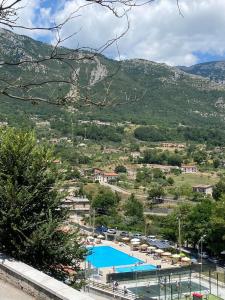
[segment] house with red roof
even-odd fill
[[[106,172],[99,169],[94,169],[94,181],[104,182],[105,183],[109,183],[109,182],[117,180],[118,176],[118,174],[114,172]]]

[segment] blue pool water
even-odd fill
[[[137,264],[135,263],[144,262],[123,252],[109,246],[96,246],[98,247],[87,248],[91,251],[90,254],[86,257],[86,261],[88,261],[93,266],[97,268],[110,267]]]
[[[116,271],[119,273],[129,272],[144,271],[156,270],[157,269],[156,266],[152,265],[138,265],[136,266],[126,267],[116,268]]]

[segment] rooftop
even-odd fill
[[[194,164],[182,164],[181,167],[196,167],[196,165]]]
[[[86,202],[84,203],[89,203],[89,199],[85,197],[80,197],[68,196],[62,201],[65,202],[69,202],[78,203],[82,203]]]
[[[119,175],[113,172],[104,172],[104,174],[103,172],[104,176],[115,176],[115,177]]]
[[[193,188],[210,188],[214,186],[211,185],[200,184],[198,185],[194,185]]]

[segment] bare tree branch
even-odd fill
[[[112,85],[112,79],[120,71],[120,63],[111,73],[106,75],[101,81],[102,88],[104,91],[104,95],[102,99],[95,101],[97,95],[91,91],[89,84],[85,84],[79,85],[79,72],[80,64],[90,61],[96,63],[100,54],[103,54],[106,49],[115,44],[119,54],[118,44],[117,42],[126,35],[130,27],[128,15],[129,10],[134,7],[148,4],[156,0],[141,1],[127,0],[83,0],[86,2],[73,11],[60,23],[56,23],[48,27],[28,27],[18,24],[18,13],[23,7],[18,5],[22,4],[22,0],[17,0],[13,1],[9,4],[7,0],[2,0],[0,3],[0,25],[10,28],[11,30],[21,28],[30,31],[40,30],[49,31],[55,34],[55,44],[49,47],[50,52],[42,57],[24,57],[15,59],[14,61],[5,59],[0,60],[0,68],[4,70],[6,74],[3,79],[0,76],[0,94],[6,97],[23,101],[29,101],[33,103],[39,103],[41,102],[58,105],[72,104],[78,106],[82,105],[87,106],[92,105],[102,107],[108,104],[116,101],[110,94],[110,89]],[[65,42],[80,33],[81,29],[67,36],[61,37],[61,31],[65,25],[75,18],[80,18],[82,9],[92,5],[98,5],[110,11],[117,18],[125,18],[127,26],[121,34],[108,40],[98,48],[94,49],[89,47],[77,47],[73,49],[68,49],[61,47]],[[65,66],[67,68],[66,79],[59,76],[54,76],[50,80],[46,74],[41,80],[35,72],[36,69],[43,68],[48,68],[48,66],[57,63],[61,67]],[[23,72],[27,68],[33,70],[32,79],[23,78]],[[11,74],[15,67],[19,70],[21,76],[13,77]],[[50,92],[44,96],[36,96],[40,92],[47,88]],[[67,90],[67,92],[62,93],[62,90]]]

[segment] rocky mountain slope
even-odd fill
[[[225,83],[225,61],[215,61],[211,62],[208,62],[194,65],[190,67],[182,67],[184,66],[179,67],[177,67],[185,72],[190,74],[202,76],[210,79],[219,83]]]
[[[101,55],[96,56],[92,59],[79,59],[84,53],[75,53],[77,61],[73,63],[73,76],[78,76],[74,86],[56,84],[43,87],[32,88],[33,95],[40,97],[51,96],[54,100],[66,95],[71,95],[75,102],[88,97],[94,101],[104,101],[107,105],[100,108],[95,106],[84,106],[80,105],[76,113],[80,117],[96,118],[117,121],[132,121],[142,124],[192,125],[201,126],[223,126],[225,114],[225,85],[213,75],[216,71],[210,72],[210,64],[207,65],[207,73],[203,72],[205,65],[199,65],[188,68],[178,68],[140,59],[126,60],[120,62],[109,59]],[[0,87],[4,86],[6,80],[18,82],[37,82],[41,80],[67,80],[71,75],[71,70],[67,65],[53,59],[49,61],[43,61],[38,64],[22,64],[18,66],[4,66],[0,68]],[[0,61],[19,62],[23,60],[39,60],[51,54],[53,48],[49,45],[1,29],[0,34]],[[9,119],[13,120],[19,116],[37,114],[47,119],[49,115],[62,116],[67,114],[67,110],[49,104],[35,105],[21,101],[16,101],[0,94],[0,120]],[[14,88],[13,92],[19,94],[26,92]],[[214,66],[213,70],[217,70],[218,66]],[[59,51],[67,51],[65,48]]]

